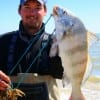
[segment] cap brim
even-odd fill
[[[31,0],[21,0],[20,3],[20,5],[22,5],[30,1]],[[45,3],[44,0],[35,0],[37,1],[42,5],[46,4]]]
[[[43,5],[44,3],[44,1],[42,0],[36,0]]]

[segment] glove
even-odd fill
[[[62,79],[64,70],[62,66],[61,58],[59,56],[55,56],[55,57],[48,58],[50,59],[49,62],[49,66],[50,64],[49,69],[49,74],[55,78]]]

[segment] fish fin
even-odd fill
[[[83,79],[82,84],[84,84],[87,80],[89,77],[91,73],[93,68],[93,64],[91,58],[89,54],[89,50],[91,46],[95,44],[95,43],[100,41],[100,38],[96,36],[96,34],[92,32],[88,31],[87,32],[88,45],[88,60],[86,69]]]
[[[63,87],[65,87],[69,85],[70,81],[70,79],[64,74],[62,79],[62,83]]]
[[[96,36],[96,34],[92,32],[88,31],[87,32],[87,37],[88,45],[88,49],[95,43],[98,41],[100,41],[100,38]]]
[[[50,58],[51,57],[55,57],[53,56],[59,55],[59,49],[57,40],[55,36],[56,35],[52,35],[52,43],[49,53]]]
[[[90,55],[88,53],[88,60],[86,69],[83,79],[82,84],[84,84],[88,79],[91,74],[93,67],[93,63],[92,63]]]

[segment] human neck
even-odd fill
[[[35,27],[26,27],[24,26],[25,29],[30,36],[33,36],[34,35],[40,30],[41,26],[39,27],[33,28]]]

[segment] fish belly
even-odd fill
[[[80,93],[81,90],[80,89],[81,84],[84,76],[84,74],[86,70],[88,57],[87,44],[87,40],[86,35],[81,35],[80,33],[80,35],[63,38],[65,39],[63,40],[59,43],[59,53],[62,59],[62,65],[63,63],[65,77],[69,77],[68,78],[70,81],[72,85],[72,92],[76,92],[77,94]]]

